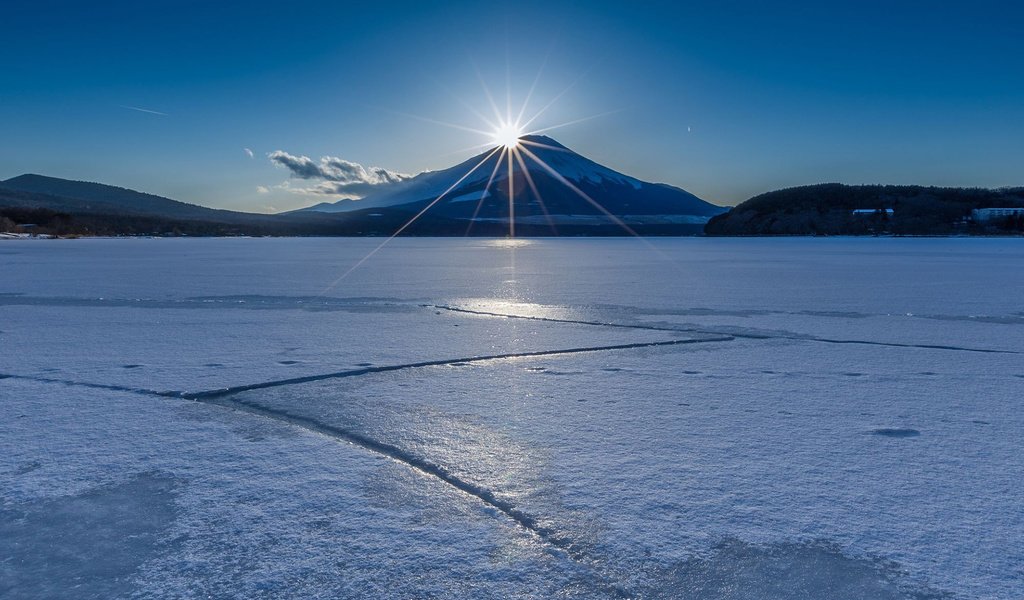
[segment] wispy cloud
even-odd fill
[[[119,107],[129,110],[162,116],[168,116],[168,114],[166,113],[149,109],[138,107],[126,105],[119,105]]]
[[[262,185],[258,185],[260,186],[257,186],[256,190],[258,194],[266,194],[270,192],[270,189],[267,187]]]
[[[299,193],[316,194],[360,198],[382,187],[396,184],[409,179],[414,176],[388,170],[380,167],[365,167],[357,163],[336,157],[324,156],[317,161],[305,156],[297,156],[278,150],[267,155],[276,165],[289,169],[293,178],[308,180],[321,180],[314,187],[297,188],[284,185],[283,189]]]
[[[246,147],[242,149],[247,155],[250,158],[254,158],[254,153],[250,148]]]

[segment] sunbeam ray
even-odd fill
[[[509,206],[509,238],[515,238],[515,220],[514,197],[514,182],[512,156],[512,148],[509,148],[509,152],[507,153],[508,175],[508,182],[509,196],[508,200]]]
[[[492,129],[496,129],[498,126],[489,118],[463,98],[459,96],[449,88],[438,82],[438,86],[440,87],[450,96],[466,109]]]
[[[505,73],[506,95],[506,123],[512,123],[512,95],[510,55],[510,47],[509,42],[506,38],[506,64]]]
[[[495,148],[490,152],[471,169],[404,224],[390,236],[350,268],[332,283],[319,293],[321,296],[329,291],[384,247],[388,243],[400,234],[414,222],[459,185],[497,152],[500,148]]]
[[[613,214],[568,180],[527,148],[520,146],[520,150],[532,159],[540,166],[557,180],[611,219],[618,226],[642,243],[650,250],[669,263],[674,269],[678,265],[671,257],[667,255]]]
[[[397,115],[439,125],[487,136],[491,135],[490,132],[466,126],[451,123],[404,112],[387,109],[380,109],[382,110]]]
[[[515,156],[525,178],[539,205],[552,232],[557,235],[557,229],[548,211],[541,195],[532,177],[529,172],[520,152],[518,148],[513,148],[512,151]]]
[[[546,127],[524,133],[524,135],[536,135],[556,129],[576,124],[622,112],[625,109],[618,109],[609,111],[570,121],[559,124]]]
[[[631,235],[640,239],[644,239],[619,218],[609,211],[572,183],[557,171],[528,149],[522,146],[520,150],[557,180],[597,209],[610,218],[613,222]]]
[[[500,154],[493,170],[483,191],[468,225],[465,236],[468,236],[481,209],[482,205],[499,169],[502,165],[505,153],[509,150],[501,146],[501,154]]]
[[[525,129],[545,113],[552,106],[566,94],[570,91],[581,81],[586,77],[590,70],[588,69],[582,73],[564,89],[555,96],[536,113],[525,123],[520,128]]]
[[[478,80],[491,107],[495,115],[496,120],[500,123],[503,122],[501,112],[490,90],[485,81],[481,72],[475,62],[471,61]]]
[[[566,153],[569,154],[573,154],[573,152],[566,148],[558,147],[529,140],[524,139],[520,139],[520,145],[528,145],[549,150]]]
[[[453,151],[436,154],[431,154],[436,158],[446,157],[470,152],[478,153],[484,150],[495,146],[494,140],[488,140],[488,141]]]
[[[515,121],[516,127],[521,123],[529,103],[530,102],[543,73],[550,55],[550,49],[549,53],[545,56],[537,73],[530,87]]]

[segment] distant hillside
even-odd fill
[[[0,231],[29,231],[57,235],[337,235],[340,220],[327,215],[268,215],[213,209],[109,185],[60,179],[38,175],[24,175],[0,182]]]
[[[69,180],[33,174],[26,174],[0,182],[0,191],[9,201],[12,192],[23,192],[17,196],[27,206],[72,211],[76,213],[149,215],[167,218],[208,220],[221,222],[244,221],[258,215],[241,212],[213,209],[106,184]]]
[[[303,211],[271,215],[212,209],[104,184],[73,181],[35,175],[24,175],[0,182],[0,232],[33,233],[63,236],[161,235],[220,236],[387,236],[393,234],[421,210],[421,204],[370,208],[341,213]],[[499,219],[486,219],[470,222],[439,209],[423,215],[411,226],[403,230],[402,235],[417,236],[505,236],[508,231],[508,224]],[[517,234],[523,236],[613,236],[627,234],[622,228],[608,220],[581,217],[576,220],[560,223],[555,231],[545,222],[523,222],[517,225]],[[624,216],[631,229],[642,235],[698,235],[703,223],[665,219],[637,220]]]
[[[704,228],[707,235],[865,235],[885,233],[900,235],[946,235],[959,233],[994,234],[1014,232],[1018,224],[997,222],[986,224],[976,224],[969,221],[971,210],[979,208],[1002,207],[1024,207],[1024,188],[1001,189],[947,188],[912,186],[820,184],[779,190],[756,196],[711,219]],[[876,212],[854,214],[855,210]]]

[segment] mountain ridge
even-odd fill
[[[190,212],[202,213],[218,210],[130,189],[119,186],[89,181],[64,179],[32,173],[26,173],[0,182],[0,189],[38,194],[59,198],[68,198],[100,204],[103,209],[113,207],[146,213],[158,212],[165,215],[169,212],[185,213]],[[92,205],[86,204],[81,207],[86,208]]]
[[[692,216],[696,222],[724,212],[726,208],[713,205],[682,189],[668,184],[645,182],[602,165],[571,150],[550,137],[535,135],[520,137],[521,163],[514,159],[510,167],[497,162],[504,160],[495,147],[448,169],[426,172],[359,200],[343,200],[330,204],[321,203],[295,212],[348,212],[375,208],[404,206],[411,210],[433,204],[431,210],[448,217],[460,219],[508,219],[511,211],[518,217],[533,217],[543,213],[547,215],[582,215],[615,214]],[[514,191],[513,203],[508,201],[508,182],[511,177]]]
[[[30,173],[0,181],[0,215],[13,225],[21,223],[52,229],[56,234],[115,235],[119,234],[264,235],[390,235],[399,230],[408,235],[621,235],[635,232],[656,235],[698,234],[708,218],[727,210],[709,203],[682,189],[662,183],[648,183],[596,163],[546,136],[523,136],[519,150],[521,155],[513,161],[495,148],[448,168],[425,173],[391,185],[361,200],[346,199],[273,215],[210,208],[118,186],[88,181],[77,181]]]

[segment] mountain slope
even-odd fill
[[[37,226],[31,230],[56,235],[294,235],[361,235],[360,223],[350,223],[335,215],[309,213],[285,215],[259,214],[208,208],[120,187],[28,174],[0,182],[0,225],[20,231],[22,223]]]
[[[457,219],[508,220],[510,212],[509,194],[510,180],[513,199],[511,206],[517,221],[527,223],[579,221],[582,217],[605,218],[605,211],[616,216],[650,221],[655,220],[700,223],[726,210],[706,202],[684,190],[669,185],[647,183],[607,168],[576,153],[547,136],[524,136],[521,140],[523,164],[513,159],[511,166],[497,154],[483,153],[449,169],[425,173],[358,201],[344,200],[329,206],[321,204],[306,210],[340,212],[382,207],[401,207],[412,210],[424,207],[449,190],[431,209],[431,214]],[[465,174],[479,164],[469,176]],[[487,187],[493,173],[494,179]]]
[[[0,193],[21,192],[22,205],[57,210],[64,210],[80,213],[145,215],[184,219],[196,219],[221,222],[243,220],[256,215],[233,211],[213,209],[119,187],[97,183],[69,180],[33,174],[25,174],[0,182]]]

